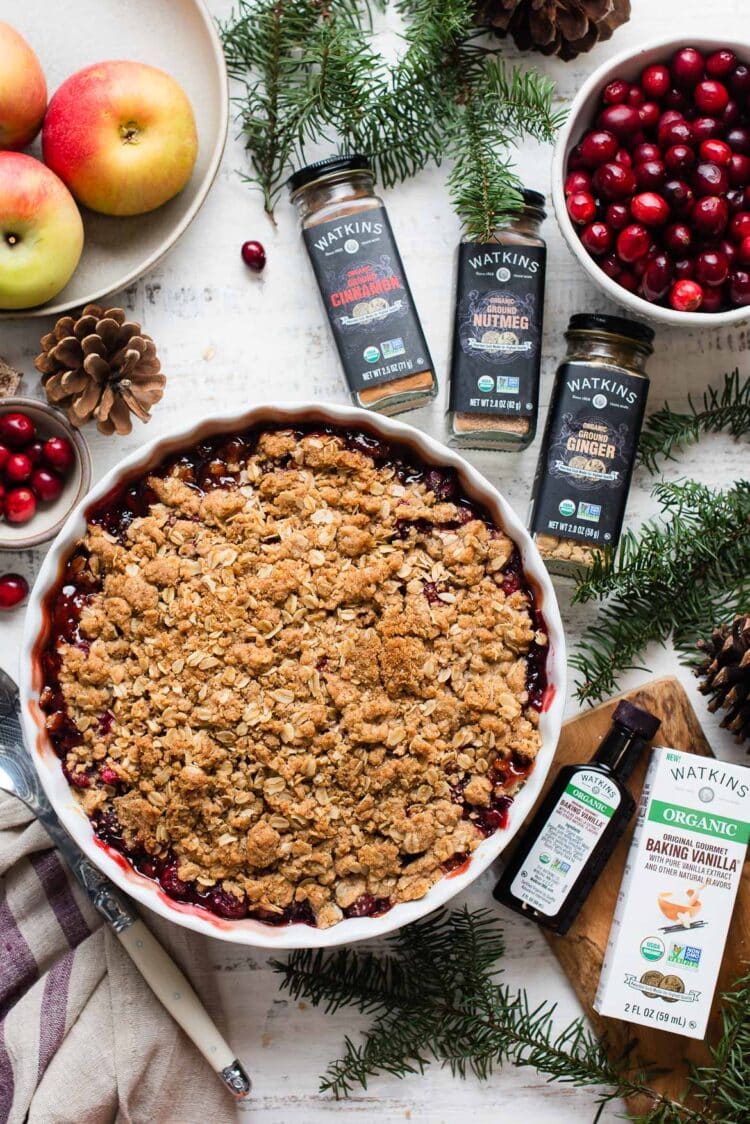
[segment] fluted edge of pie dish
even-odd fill
[[[539,795],[554,756],[565,702],[566,652],[562,625],[553,585],[527,529],[497,489],[460,455],[408,424],[353,407],[312,403],[288,403],[255,407],[240,413],[215,415],[156,440],[129,455],[103,477],[71,513],[49,550],[29,598],[21,652],[20,688],[23,730],[27,747],[44,788],[63,825],[92,862],[141,905],[187,929],[236,944],[276,949],[331,947],[380,936],[429,914],[465,889],[499,856],[518,830]],[[46,627],[43,604],[76,542],[85,534],[87,510],[127,479],[139,476],[172,453],[212,436],[264,425],[312,423],[364,429],[407,450],[426,464],[454,467],[466,496],[482,504],[519,547],[526,578],[534,590],[537,606],[543,614],[549,641],[546,669],[548,688],[545,708],[540,714],[541,744],[534,769],[510,807],[508,825],[480,842],[465,868],[444,876],[419,900],[395,904],[388,912],[376,917],[348,918],[324,930],[300,922],[274,927],[254,919],[228,920],[188,903],[173,901],[153,880],[137,872],[128,861],[100,841],[63,774],[61,764],[47,736],[38,697],[42,684],[41,653]]]

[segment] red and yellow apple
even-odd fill
[[[0,20],[0,149],[21,149],[31,143],[41,127],[47,103],[47,89],[44,75],[37,57],[28,43],[16,30]]]
[[[13,152],[0,152],[0,309],[21,309],[41,304],[52,298],[65,286],[75,270],[82,252],[84,236],[82,220],[74,199],[59,178],[42,163],[29,155]]]
[[[52,97],[43,127],[44,162],[62,179],[79,202],[98,212],[122,216],[141,214],[161,206],[184,188],[192,173],[197,155],[197,133],[192,107],[182,87],[165,72],[140,62],[108,61],[85,68],[66,80]]]

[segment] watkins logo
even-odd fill
[[[750,789],[747,783],[742,782],[735,776],[726,773],[720,766],[712,765],[691,765],[674,766],[669,770],[674,780],[692,780],[724,786],[742,799],[746,797]]]
[[[518,251],[497,249],[492,251],[485,251],[469,259],[470,266],[475,270],[485,267],[507,266],[511,265],[524,269],[533,274],[537,272],[540,266],[540,262]]]
[[[323,236],[314,243],[315,248],[323,252],[343,239],[354,238],[355,236],[368,235],[379,236],[383,230],[383,222],[360,219],[340,224],[326,232]]]
[[[566,384],[572,395],[587,390],[599,393],[604,392],[611,398],[618,398],[626,402],[630,405],[634,405],[638,400],[637,392],[610,378],[595,376],[581,376],[567,380]]]

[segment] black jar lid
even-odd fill
[[[369,158],[361,154],[344,154],[330,157],[313,162],[293,172],[287,181],[287,185],[292,195],[301,188],[317,180],[339,172],[363,170],[373,170]]]
[[[541,212],[543,216],[546,216],[545,206],[546,202],[544,194],[536,190],[524,188],[521,193],[524,206]]]
[[[650,347],[654,338],[654,330],[643,323],[615,315],[582,313],[573,315],[569,320],[568,332],[585,331],[603,332],[626,338]]]

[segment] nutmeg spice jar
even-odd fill
[[[549,572],[572,576],[592,563],[594,552],[618,546],[649,388],[645,365],[652,351],[653,330],[645,325],[622,317],[594,314],[579,314],[572,316],[566,334],[568,353],[557,371],[532,493],[530,530]]]
[[[437,394],[437,379],[383,201],[374,192],[374,173],[367,158],[360,155],[330,157],[297,170],[287,182],[300,218],[302,231],[354,404],[390,415],[423,405]]]
[[[490,242],[461,241],[458,252],[456,298],[448,412],[449,443],[455,446],[504,450],[523,449],[531,443],[536,433],[543,324],[546,245],[539,232],[545,214],[543,194],[527,189],[522,192],[523,206],[517,211],[509,212],[495,230]]]

